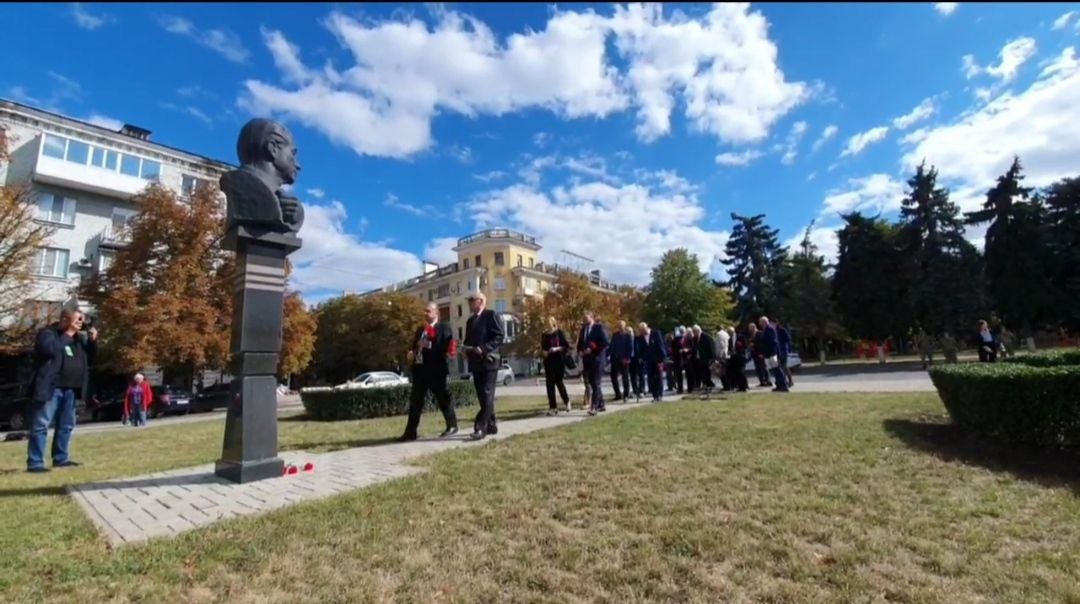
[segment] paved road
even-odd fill
[[[911,364],[877,365],[823,367],[807,366],[804,371],[795,371],[795,392],[931,392],[935,390],[926,372]],[[512,386],[497,386],[496,396],[543,396],[547,394],[542,378],[519,378]],[[221,421],[225,416],[224,411],[159,418],[148,422],[149,428],[204,421]],[[101,432],[130,428],[115,422],[99,422],[79,425],[76,434]],[[291,413],[302,407],[298,395],[279,397],[279,413]],[[577,407],[584,395],[584,387],[578,379],[567,381],[568,392]],[[610,380],[606,376],[603,384],[606,397],[611,395]],[[750,392],[768,392],[767,388],[752,388]],[[749,378],[752,386],[756,382],[751,374]],[[6,434],[0,433],[0,441]]]

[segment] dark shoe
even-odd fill
[[[445,438],[453,435],[458,432],[458,426],[451,426],[453,427],[448,427],[445,431],[440,434],[440,438]]]
[[[490,425],[486,433],[488,435],[496,435],[498,432],[498,427],[494,425]]]
[[[45,467],[35,467],[29,468],[27,470],[28,473],[45,473],[50,472],[50,469]]]
[[[404,434],[397,438],[395,442],[408,442],[417,440],[417,435]]]
[[[558,414],[558,410],[554,408],[552,408],[547,411],[546,415],[550,417],[552,416],[556,416]]]
[[[81,463],[70,460],[62,462],[53,464],[53,468],[66,467],[77,467],[81,465]]]
[[[471,441],[476,441],[484,439],[487,436],[481,432],[473,432],[467,439]]]
[[[591,409],[588,410],[588,415],[590,416],[594,416],[598,413],[595,410]]]

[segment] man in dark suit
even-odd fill
[[[501,360],[498,350],[504,340],[504,331],[501,320],[490,310],[486,309],[486,296],[482,293],[478,293],[468,298],[473,315],[467,320],[464,350],[468,359],[468,366],[472,375],[480,407],[474,426],[474,431],[470,436],[470,440],[479,440],[497,432],[494,403],[495,385]]]
[[[449,372],[448,359],[456,354],[456,345],[451,327],[447,323],[439,322],[438,306],[433,302],[428,304],[424,312],[425,322],[415,333],[407,358],[411,364],[412,384],[408,421],[404,433],[398,440],[402,442],[417,439],[417,429],[429,389],[433,393],[446,422],[446,430],[439,436],[444,437],[453,435],[458,431],[456,415],[447,386],[447,380]]]
[[[591,399],[589,416],[606,410],[601,389],[601,381],[604,358],[604,349],[609,345],[609,340],[601,324],[595,321],[594,312],[588,311],[585,315],[584,323],[579,333],[576,349],[580,354],[583,361],[583,370],[589,382],[591,389]]]
[[[707,331],[703,331],[699,325],[695,325],[693,329],[695,340],[695,348],[696,376],[699,381],[699,387],[716,388],[711,376],[711,367],[715,357],[715,345],[713,340]]]
[[[625,321],[618,321],[616,329],[616,333],[612,336],[609,351],[611,380],[615,394],[615,400],[627,400],[632,392],[630,387],[632,364],[635,360],[633,335],[627,330]],[[621,390],[619,382],[621,377],[622,385]]]
[[[644,343],[642,358],[648,378],[648,386],[653,402],[661,402],[664,388],[662,382],[663,369],[665,361],[668,357],[668,350],[663,336],[659,329],[652,329],[643,321],[639,326],[639,332]]]
[[[780,368],[779,363],[780,344],[776,328],[764,315],[759,321],[760,329],[760,347],[758,351],[761,355],[768,368],[773,374],[776,384],[773,392],[787,392],[788,388],[785,376]]]

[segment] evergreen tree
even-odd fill
[[[1080,176],[1064,179],[1048,187],[1041,197],[1045,197],[1046,211],[1046,237],[1049,249],[1049,267],[1055,298],[1054,315],[1061,319],[1062,325],[1072,333],[1080,332],[1080,257]]]
[[[1048,242],[1042,235],[1045,210],[1039,200],[1027,201],[1032,189],[1019,184],[1024,178],[1019,158],[1017,156],[1006,173],[998,177],[996,186],[987,192],[987,198],[981,210],[968,213],[966,223],[975,225],[990,222],[986,232],[984,252],[987,286],[996,310],[1006,325],[1020,330],[1023,335],[1031,335],[1033,329],[1047,318],[1053,303],[1053,298],[1047,266],[1048,254]]]
[[[777,238],[778,230],[769,228],[764,222],[764,215],[742,216],[732,213],[731,217],[735,224],[726,246],[726,258],[721,262],[728,267],[729,280],[725,283],[735,296],[736,304],[735,314],[740,325],[767,313],[776,304],[779,272],[786,256],[786,250],[779,245]]]
[[[841,216],[845,223],[838,233],[838,257],[832,280],[832,298],[843,326],[855,337],[879,341],[904,332],[909,321],[902,280],[902,264],[898,248],[899,231],[897,227],[878,217],[865,217],[859,211]]]
[[[814,223],[807,227],[799,247],[782,268],[780,277],[781,291],[777,304],[776,317],[789,328],[794,337],[813,337],[817,340],[818,350],[824,350],[825,337],[829,334],[838,331],[824,257],[818,254],[817,248],[809,238]]]
[[[937,170],[932,167],[927,171],[924,161],[908,183],[910,191],[902,201],[900,249],[904,270],[900,282],[910,304],[913,322],[932,333],[968,331],[987,306],[980,256],[974,246],[965,240],[959,208],[949,200],[949,190],[937,186]]]

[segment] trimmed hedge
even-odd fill
[[[301,398],[305,409],[311,418],[324,421],[361,419],[404,415],[408,414],[411,385],[393,387],[345,390],[338,390],[318,388],[305,389],[301,391]],[[454,407],[463,407],[476,405],[478,401],[472,381],[449,380],[448,386]],[[438,409],[433,396],[429,391],[424,411],[432,411]]]
[[[1015,363],[1033,367],[1052,367],[1080,365],[1080,350],[1070,350],[1066,351],[1035,355],[1028,355],[1012,357],[1006,360],[1007,363]]]
[[[1036,363],[1047,363],[1045,367],[1025,363],[978,363],[936,367],[930,371],[931,378],[954,423],[991,437],[1014,443],[1056,448],[1080,446],[1080,365],[1050,365],[1051,361],[1026,357]]]

